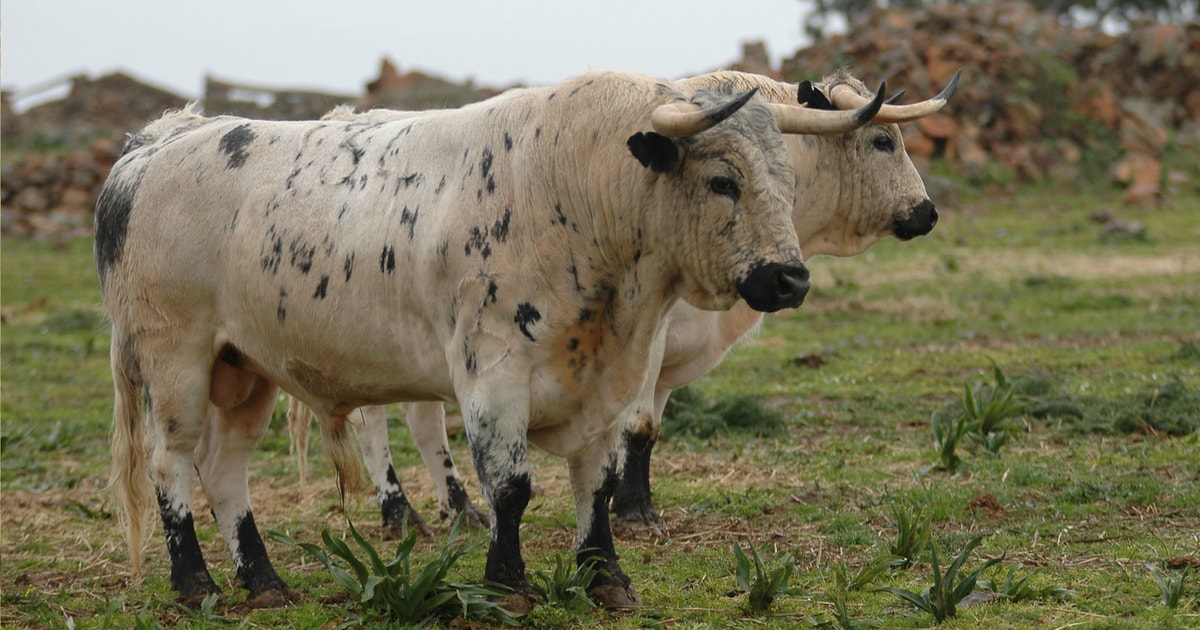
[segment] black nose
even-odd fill
[[[926,199],[910,209],[909,216],[903,219],[898,218],[894,221],[893,230],[896,237],[901,240],[907,240],[927,234],[933,229],[937,222],[938,215],[934,205],[930,200]]]
[[[785,308],[793,308],[802,304],[810,286],[808,269],[801,263],[789,264],[767,263],[757,266],[737,287],[738,292],[751,308],[763,312],[772,312]]]

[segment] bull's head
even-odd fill
[[[847,256],[860,253],[884,236],[892,235],[904,241],[929,233],[937,222],[938,214],[916,169],[905,151],[898,123],[911,121],[940,112],[955,91],[961,73],[957,72],[940,94],[930,99],[910,105],[892,105],[898,94],[880,107],[871,124],[848,133],[832,135],[808,142],[790,140],[789,145],[796,163],[798,200],[795,217],[797,232],[807,256],[821,254]],[[870,93],[861,82],[842,71],[815,85],[806,81],[798,86],[798,100],[809,108],[824,111],[854,111],[871,102]]]
[[[659,197],[659,206],[676,207],[675,225],[664,225],[663,232],[676,242],[672,249],[682,270],[684,299],[701,308],[722,309],[731,307],[735,292],[757,311],[772,311],[801,305],[809,287],[809,271],[804,267],[791,219],[796,175],[779,133],[841,133],[869,123],[882,106],[886,87],[882,85],[876,96],[861,107],[845,110],[821,111],[789,104],[768,104],[754,98],[756,89],[732,95],[701,91],[691,97],[658,106],[649,117],[654,132],[633,134],[626,144],[643,166],[660,175],[658,185],[670,187],[669,197]]]

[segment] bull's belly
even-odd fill
[[[337,335],[328,330],[302,335],[261,336],[228,331],[217,339],[233,347],[242,355],[247,370],[258,373],[312,406],[330,409],[403,402],[454,400],[454,393],[442,348],[427,336],[402,339],[345,324]]]

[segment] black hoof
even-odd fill
[[[512,593],[502,599],[502,607],[515,615],[523,615],[527,614],[540,605],[546,602],[532,587],[526,585],[516,589]]]
[[[482,531],[490,529],[491,525],[489,515],[480,510],[473,505],[469,505],[453,518],[460,518],[459,527],[464,531]],[[444,519],[451,518],[451,515],[444,511],[439,514]]]
[[[587,589],[588,595],[596,604],[607,609],[626,609],[643,605],[640,598],[631,586],[618,584],[604,584]]]
[[[295,602],[299,600],[299,595],[296,591],[285,587],[280,589],[274,589],[268,590],[249,596],[246,601],[246,607],[253,609],[279,608]]]
[[[420,536],[431,539],[434,535],[433,530],[429,527],[415,510],[408,506],[401,517],[393,522],[385,523],[385,529],[384,538],[388,540],[400,540],[404,538],[406,533],[416,529]]]
[[[665,526],[659,514],[650,505],[642,509],[623,511],[614,518],[611,525],[613,536],[623,540],[634,540],[642,538],[658,538],[664,535]]]

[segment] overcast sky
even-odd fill
[[[671,79],[722,67],[740,58],[742,41],[764,40],[775,63],[802,45],[801,22],[809,4],[802,0],[609,0],[605,1],[463,0],[343,0],[321,3],[298,0],[203,0],[184,3],[171,0],[3,0],[0,4],[0,84],[20,94],[51,80],[83,72],[93,77],[119,70],[189,98],[200,97],[205,75],[269,87],[317,89],[350,94],[362,94],[366,82],[377,77],[380,60],[389,56],[402,72],[419,70],[460,82],[470,78],[485,86],[553,83],[592,69],[615,69]]]

